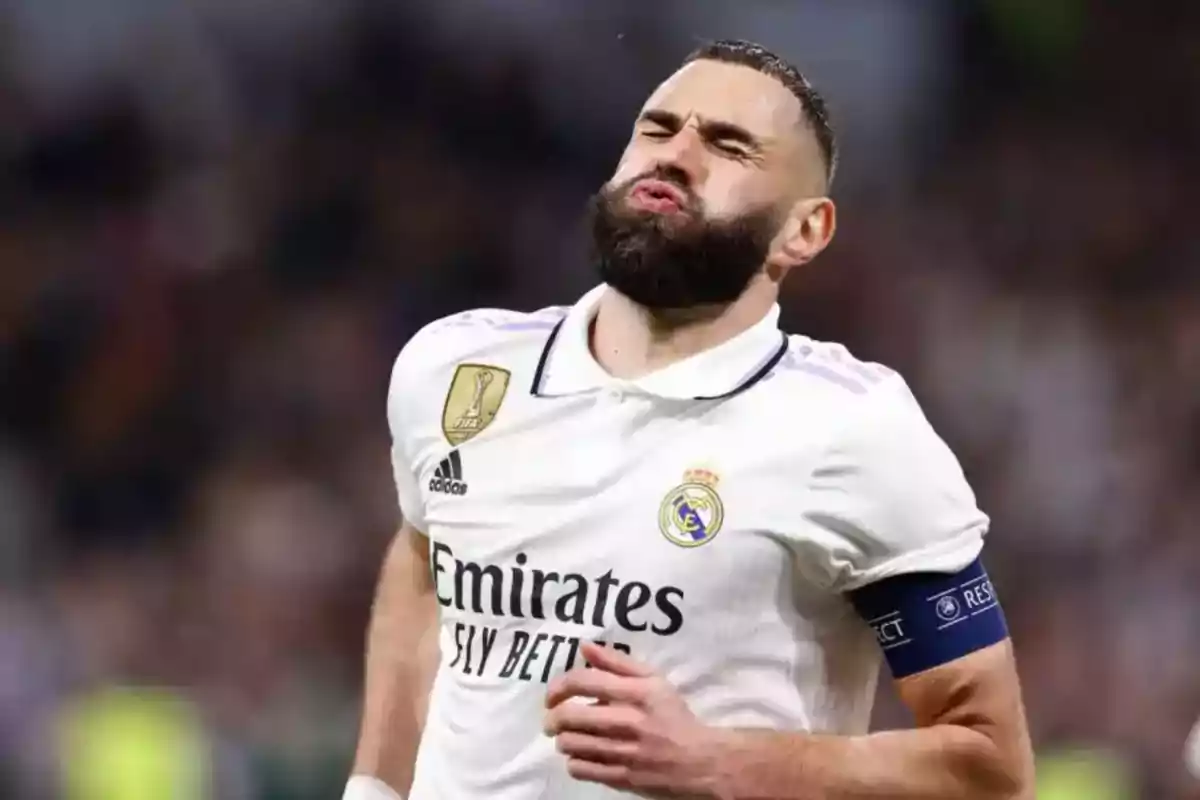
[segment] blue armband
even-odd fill
[[[1005,619],[993,586],[980,559],[976,560],[956,574],[924,573],[907,574],[885,579],[851,592],[849,598],[862,619],[872,628],[895,678],[902,678],[946,663],[1004,640],[1008,635]]]

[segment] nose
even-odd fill
[[[656,144],[655,166],[661,169],[676,169],[687,175],[691,188],[703,182],[707,174],[707,152],[702,138],[693,125],[686,125],[669,138]]]

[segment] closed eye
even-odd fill
[[[660,110],[646,110],[638,120],[642,135],[650,139],[663,140],[669,139],[682,127],[682,120],[675,114]]]
[[[740,158],[744,158],[750,155],[743,146],[730,142],[723,142],[719,141],[712,144],[716,149],[724,154]]]
[[[655,140],[668,140],[675,134],[671,131],[659,129],[642,130],[642,135],[643,137]]]
[[[706,144],[726,156],[741,159],[757,158],[763,153],[763,144],[759,137],[755,135],[742,126],[717,120],[700,120],[699,131]],[[651,140],[664,141],[671,139],[683,126],[682,118],[671,112],[659,109],[648,109],[641,114],[638,121],[641,136]]]

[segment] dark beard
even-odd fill
[[[706,219],[701,204],[687,188],[687,179],[672,169],[659,169],[614,187],[606,187],[592,198],[589,205],[592,239],[592,255],[603,281],[632,301],[651,311],[685,310],[708,306],[725,307],[738,299],[763,266],[779,224],[774,209],[757,209],[729,221]],[[633,185],[648,177],[668,181],[685,192],[686,205],[681,214],[668,217],[628,207],[627,199]]]

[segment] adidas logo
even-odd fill
[[[429,490],[433,492],[461,496],[467,494],[468,484],[463,481],[463,476],[461,459],[458,450],[453,450],[439,464],[429,484]]]

